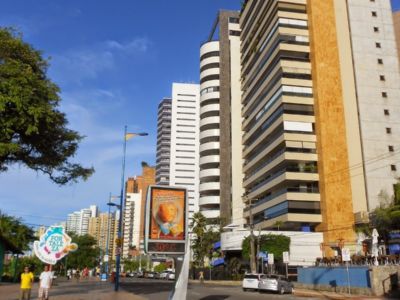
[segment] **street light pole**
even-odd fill
[[[247,196],[249,195],[245,194],[244,197],[249,203],[249,212],[250,240],[250,268],[252,273],[256,273],[256,269],[255,252],[255,248],[254,229],[253,217],[252,208],[252,199]]]
[[[106,248],[105,251],[105,255],[107,258],[107,260],[105,262],[105,267],[106,279],[108,278],[109,270],[109,244],[110,230],[111,232],[110,226],[111,228],[110,215],[111,205],[108,204],[110,203],[107,203],[108,207],[107,227]],[[110,192],[109,198],[109,202],[111,202],[111,194]]]
[[[127,133],[127,127],[125,124],[124,128],[124,132],[123,153],[122,165],[121,180],[121,184],[120,201],[119,208],[120,214],[119,212],[118,233],[118,244],[116,250],[116,269],[115,286],[113,290],[118,291],[119,287],[120,267],[121,256],[122,236],[122,231],[123,221],[122,223],[123,216],[124,194],[124,181],[125,171],[126,149],[126,141],[130,138],[137,136],[147,136],[147,133]]]

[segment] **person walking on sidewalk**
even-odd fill
[[[24,269],[24,273],[21,274],[21,283],[20,290],[21,288],[20,295],[20,300],[30,300],[31,291],[33,280],[34,282],[34,277],[33,273],[29,271],[29,267],[25,267]]]
[[[44,270],[41,274],[40,276],[39,291],[38,296],[39,300],[48,300],[49,298],[49,289],[51,288],[53,276],[52,277],[52,272],[50,271],[48,266],[46,265]]]

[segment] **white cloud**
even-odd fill
[[[147,52],[151,44],[150,40],[146,38],[137,38],[125,43],[114,40],[110,40],[81,48],[68,50],[62,53],[57,53],[52,56],[51,66],[49,70],[56,80],[58,82],[66,84],[71,83],[78,83],[82,84],[82,81],[89,79],[95,79],[101,76],[102,73],[109,72],[116,69],[118,65],[123,63],[121,60],[121,54],[131,57],[137,55],[141,55]]]
[[[106,41],[106,44],[109,49],[113,49],[124,52],[124,53],[129,54],[133,54],[141,52],[146,52],[148,49],[151,43],[150,42],[147,38],[137,38],[125,43],[121,43],[117,41],[113,40]]]

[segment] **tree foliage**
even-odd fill
[[[258,240],[260,241],[260,251],[264,252],[273,253],[275,260],[281,260],[283,252],[289,251],[290,245],[290,238],[286,236],[282,235],[266,234],[268,235],[261,235],[259,240],[256,236],[255,239],[255,246],[257,250]],[[242,255],[244,259],[249,259],[250,255],[250,235],[243,240],[242,245]]]
[[[70,162],[69,159],[74,156],[83,137],[76,132],[67,128],[68,122],[64,113],[57,110],[60,103],[59,87],[47,77],[48,61],[42,57],[42,53],[23,41],[21,35],[9,28],[0,28],[0,172],[7,171],[12,164],[22,164],[31,169],[47,174],[51,180],[58,184],[62,185],[72,181],[76,181],[80,178],[85,180],[94,172],[93,168],[85,168],[78,164]]]
[[[7,239],[12,244],[19,249],[23,251],[30,249],[30,243],[34,241],[35,238],[33,229],[30,227],[22,223],[21,219],[11,216],[6,215],[0,211],[0,235]]]
[[[98,265],[100,253],[100,249],[97,246],[96,240],[91,236],[86,234],[81,236],[69,233],[74,243],[78,244],[78,250],[69,254],[67,257],[67,268],[71,268],[82,269],[86,267],[92,268]]]
[[[400,230],[400,184],[398,183],[394,185],[394,196],[391,200],[383,190],[380,194],[381,196],[381,202],[380,206],[376,208],[372,211],[370,215],[371,221],[371,226],[377,229],[381,238],[388,241],[390,231],[396,230]]]
[[[192,231],[194,235],[192,242],[192,246],[193,254],[195,265],[200,267],[204,267],[205,258],[207,257],[211,260],[213,253],[213,243],[220,241],[220,232],[216,226],[220,225],[215,223],[215,219],[212,223],[200,212],[198,212],[193,215],[193,222],[191,226]]]
[[[123,261],[124,269],[126,272],[130,272],[137,271],[139,268],[139,261],[134,260],[131,258],[127,259],[124,259]]]
[[[167,269],[167,265],[165,263],[161,263],[159,264],[154,267],[154,271],[157,272],[161,273],[162,272],[166,270]]]

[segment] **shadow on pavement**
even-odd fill
[[[199,299],[202,300],[222,300],[226,299],[230,297],[230,295],[211,295],[207,296]]]
[[[163,292],[169,292],[173,289],[174,283],[175,282],[153,282],[155,281],[148,282],[142,281],[140,282],[123,282],[120,284],[121,288],[128,292],[133,293],[137,295],[142,295],[158,293]]]

